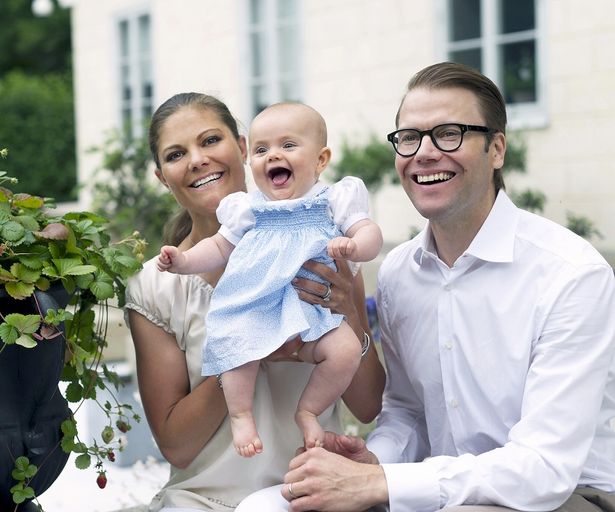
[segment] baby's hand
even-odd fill
[[[336,237],[329,241],[327,249],[330,257],[335,258],[343,258],[351,261],[357,250],[357,246],[356,242],[352,239],[347,237]]]
[[[163,246],[160,251],[159,256],[157,260],[157,266],[158,270],[162,272],[167,271],[172,272],[176,272],[179,265],[179,261],[183,255],[176,247],[172,246]]]

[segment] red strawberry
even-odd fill
[[[112,462],[116,461],[115,460],[115,453],[111,450],[109,450],[107,454],[108,460]]]
[[[96,482],[99,487],[99,488],[104,489],[106,486],[107,482],[107,478],[104,472],[100,472],[98,476]]]

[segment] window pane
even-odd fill
[[[119,24],[120,48],[120,56],[123,58],[127,57],[129,52],[128,21],[121,21]]]
[[[536,101],[536,79],[535,44],[532,39],[531,41],[502,45],[500,49],[501,73],[503,88],[503,92],[506,102],[512,103],[527,102],[532,102]]]
[[[449,52],[449,56],[451,61],[463,64],[470,66],[479,71],[481,71],[481,60],[482,52],[480,48],[475,48],[477,49],[472,49],[455,51]]]
[[[139,17],[138,23],[139,29],[138,38],[139,36],[139,50],[142,54],[150,52],[150,20],[148,14],[143,16]]]
[[[481,36],[481,19],[480,0],[450,0],[449,19],[449,41],[457,41],[478,38]]]
[[[298,9],[297,0],[278,0],[277,5],[278,18],[280,19],[291,18],[296,17]]]
[[[251,65],[251,76],[254,78],[258,78],[264,74],[263,66],[264,62],[263,53],[264,49],[263,40],[264,33],[260,32],[253,32],[250,37]]]
[[[501,33],[508,33],[535,29],[534,0],[501,0],[500,11],[501,20],[500,21]]]
[[[278,28],[278,68],[281,73],[295,72],[298,61],[298,51],[297,47],[298,41],[296,35],[297,29],[294,25],[286,24]]]
[[[253,116],[255,116],[265,108],[270,104],[266,95],[265,87],[261,86],[253,86],[252,89]]]
[[[253,24],[257,24],[262,22],[264,18],[263,12],[264,6],[264,0],[250,0],[250,22]]]

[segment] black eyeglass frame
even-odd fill
[[[463,137],[466,132],[471,131],[489,134],[498,131],[485,126],[475,125],[470,125],[458,123],[444,123],[427,130],[421,130],[409,128],[400,129],[392,132],[387,135],[387,139],[392,145],[396,153],[403,157],[410,157],[415,155],[420,148],[423,139],[425,135],[429,135],[432,142],[437,149],[444,152],[453,152],[459,149],[463,142]],[[434,136],[433,131],[444,126],[457,126],[461,131],[461,135],[459,145],[453,149],[442,149]],[[399,151],[397,145],[398,145],[397,134],[401,132],[405,132],[410,130],[419,134],[419,141],[415,151],[409,154],[404,154]]]

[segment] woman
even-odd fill
[[[293,354],[299,344],[288,343],[260,366],[253,409],[267,450],[250,460],[239,457],[234,448],[223,394],[216,379],[201,377],[201,350],[205,332],[204,320],[213,289],[222,271],[197,275],[182,275],[158,272],[152,259],[129,283],[126,308],[136,353],[139,388],[149,425],[162,453],[172,466],[170,480],[155,497],[149,509],[153,511],[172,511],[233,510],[243,497],[258,489],[281,482],[289,461],[302,440],[294,421],[295,406],[313,366],[297,362]],[[216,233],[219,227],[215,212],[222,198],[231,193],[245,189],[246,143],[226,105],[211,96],[190,93],[173,96],[155,112],[150,127],[150,145],[156,165],[156,175],[185,210],[172,228],[167,242],[186,250],[202,239]],[[331,283],[330,299],[324,302],[327,286],[304,280],[297,282],[301,299],[314,304],[322,304],[344,315],[361,340],[368,328],[361,273],[354,278],[345,262],[339,261],[337,273],[325,266],[310,262],[305,265]],[[360,421],[370,422],[380,410],[385,377],[383,368],[373,347],[369,348],[343,400]],[[330,407],[320,418],[324,429],[340,431],[337,407]]]

